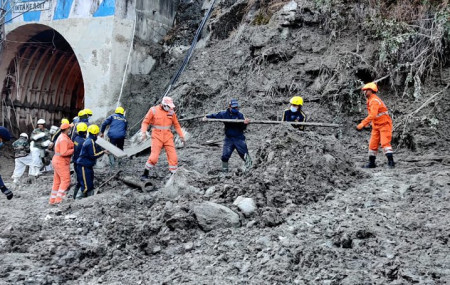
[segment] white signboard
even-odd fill
[[[31,11],[36,11],[49,10],[50,8],[51,1],[46,1],[40,0],[42,1],[22,2],[15,1],[13,8],[13,13],[25,13]]]

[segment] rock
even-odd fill
[[[188,251],[192,250],[194,246],[193,242],[189,242],[185,244],[184,247],[185,250]]]
[[[219,228],[239,227],[240,225],[239,215],[228,208],[222,205],[211,202],[204,202],[193,207],[193,211],[200,227],[205,231],[208,231]]]
[[[212,186],[208,188],[205,192],[205,196],[209,197],[213,195],[213,194],[216,190],[216,186]]]
[[[250,216],[256,209],[256,205],[255,201],[251,198],[247,198],[240,196],[238,196],[234,202],[233,204],[237,206],[245,216]]]

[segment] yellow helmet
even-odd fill
[[[92,110],[87,108],[83,110],[85,111],[85,113],[90,116],[94,115],[93,114]]]
[[[88,132],[91,134],[96,135],[100,132],[100,128],[97,125],[93,124],[94,125],[90,125],[88,128]]]
[[[82,122],[80,123],[78,123],[76,128],[77,130],[77,132],[86,132],[88,129],[88,127],[86,123]]]
[[[376,83],[372,82],[365,84],[362,88],[363,91],[371,89],[369,90],[371,90],[376,93],[377,91],[378,93],[378,85],[377,87]]]
[[[65,118],[64,117],[61,121],[61,124],[68,123],[66,124],[70,124],[69,120]]]
[[[302,106],[303,104],[303,98],[299,96],[295,96],[291,98],[290,103],[290,104],[294,105],[298,105]]]
[[[78,113],[78,117],[81,117],[86,115],[88,114],[84,111],[86,110],[80,110]]]
[[[125,111],[123,107],[118,107],[115,109],[115,113],[124,115],[124,113]]]

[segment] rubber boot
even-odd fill
[[[14,197],[13,196],[12,190],[11,192],[6,186],[1,186],[0,189],[3,194],[7,196],[5,197],[9,200],[10,200]]]
[[[140,181],[144,181],[150,179],[149,175],[149,171],[148,169],[144,169],[144,172],[140,179],[142,180]]]
[[[376,156],[369,156],[369,163],[363,166],[363,168],[376,168],[375,159],[376,161]]]
[[[110,172],[114,171],[116,167],[114,166],[116,166],[115,163],[115,159],[114,155],[110,155],[112,154],[108,155],[110,167]]]
[[[393,168],[395,168],[395,163],[393,158],[393,154],[391,153],[387,153],[386,156],[388,160],[388,167],[392,169]]]
[[[244,168],[244,172],[248,172],[251,168],[252,166],[252,162],[251,158],[248,153],[246,155],[245,153],[244,160],[245,161]]]
[[[228,166],[228,162],[226,162],[222,161],[222,171],[223,173],[227,173],[229,171]]]

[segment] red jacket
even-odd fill
[[[375,127],[379,125],[382,125],[388,122],[391,122],[391,119],[388,113],[388,109],[384,103],[376,94],[372,94],[367,100],[367,104],[368,116],[363,120],[359,126],[364,127],[368,125],[372,122],[372,126]]]
[[[141,128],[141,132],[146,132],[150,124],[154,129],[165,131],[164,130],[171,133],[171,126],[173,125],[176,131],[181,138],[185,137],[182,131],[181,127],[177,119],[175,112],[173,110],[165,111],[160,104],[159,106],[154,106],[150,108],[145,117],[142,123]]]
[[[53,158],[54,160],[59,162],[63,161],[67,163],[65,164],[70,164],[70,161],[71,157],[74,152],[74,144],[66,134],[62,133],[60,134],[58,138],[55,145],[55,154]]]

